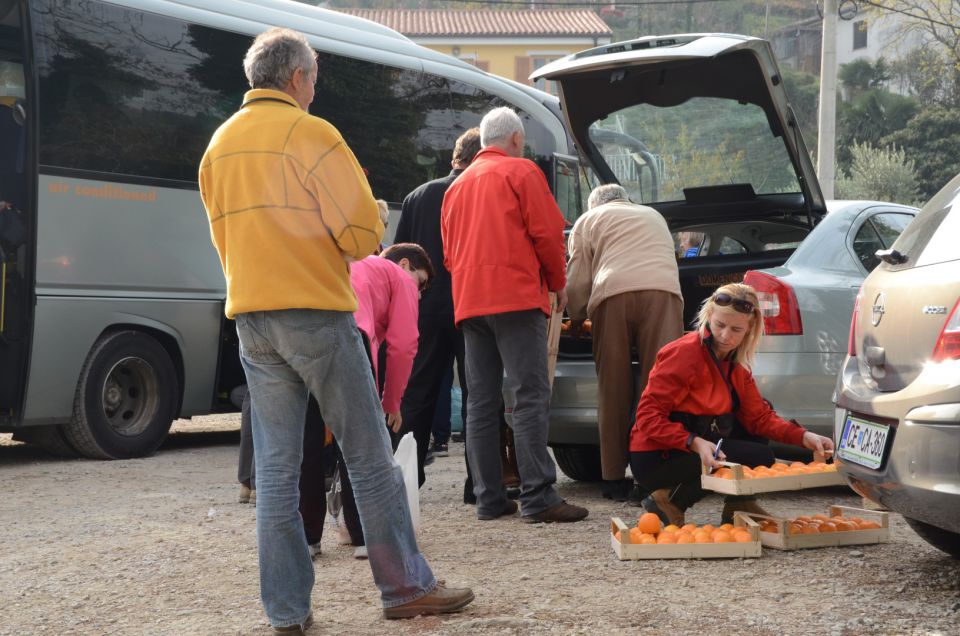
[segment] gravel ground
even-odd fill
[[[601,499],[594,485],[572,482],[561,475],[558,487],[564,497],[591,508],[588,520],[572,525],[528,525],[515,518],[479,523],[461,502],[463,444],[451,444],[451,454],[428,467],[428,481],[421,493],[423,527],[419,544],[438,575],[452,585],[472,585],[478,599],[457,615],[388,622],[380,618],[378,598],[367,563],[353,559],[351,548],[336,545],[332,524],[325,535],[313,597],[317,634],[574,634],[667,633],[820,634],[960,634],[960,564],[921,541],[897,515],[892,515],[890,544],[787,552],[766,550],[760,559],[721,560],[617,561],[609,545],[610,516],[634,523],[639,509]],[[4,527],[0,568],[0,634],[270,634],[259,602],[253,507],[236,503],[237,416],[219,416],[177,422],[166,445],[152,458],[113,462],[55,459],[0,434],[0,479],[5,491],[0,506]],[[844,488],[765,496],[763,503],[771,512],[789,515],[820,513],[831,503],[858,505],[861,500]],[[712,496],[697,505],[687,519],[699,524],[717,523],[722,500]]]

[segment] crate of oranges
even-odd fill
[[[754,469],[735,463],[723,462],[722,467],[712,472],[704,465],[701,482],[704,489],[724,494],[739,495],[746,495],[767,492],[794,490],[847,484],[844,479],[837,471],[836,465],[825,463],[823,456],[815,454],[813,461],[808,463],[777,460],[772,467],[761,466]]]
[[[760,526],[760,539],[763,546],[783,550],[791,550],[822,547],[870,544],[889,541],[889,516],[887,512],[834,505],[830,507],[829,514],[817,514],[810,516],[801,516],[790,519],[755,514],[743,515],[754,519]]]
[[[643,513],[635,526],[629,527],[619,518],[611,518],[611,544],[619,560],[659,559],[726,558],[760,557],[761,545],[759,538],[759,525],[752,519],[738,512],[735,519],[736,524],[724,524],[719,526],[687,524],[681,527],[671,525],[663,526],[658,516],[652,513]]]

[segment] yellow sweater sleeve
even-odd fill
[[[351,260],[359,260],[373,253],[379,245],[384,229],[376,202],[366,178],[355,156],[334,127],[319,118],[305,116],[298,121],[295,128],[308,128],[309,130],[293,130],[290,136],[293,154],[303,160],[293,163],[298,179],[319,203],[322,220],[342,253]]]

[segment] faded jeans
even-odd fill
[[[261,596],[270,623],[277,628],[302,623],[310,611],[314,572],[298,508],[299,496],[298,484],[308,391],[318,400],[326,422],[340,444],[355,495],[368,550],[370,567],[384,607],[398,606],[430,593],[438,583],[416,543],[400,467],[396,464],[368,362],[352,313],[303,309],[242,313],[235,317],[240,344],[240,353],[252,400],[252,423],[257,481],[257,527]]]

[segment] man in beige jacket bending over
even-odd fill
[[[588,199],[589,211],[577,220],[568,238],[569,262],[567,276],[568,310],[575,333],[586,317],[592,321],[593,352],[598,380],[598,413],[604,497],[624,502],[628,497],[633,482],[624,478],[628,459],[628,435],[634,419],[633,406],[645,386],[658,351],[665,344],[681,336],[683,331],[683,304],[673,240],[665,220],[655,209],[630,202],[623,186],[611,184],[595,188]],[[640,379],[635,398],[630,352],[634,346],[638,354]]]

